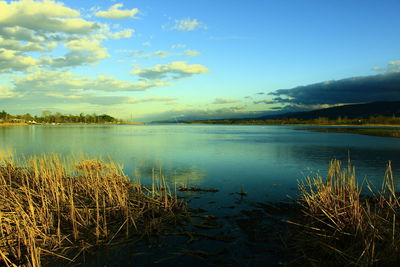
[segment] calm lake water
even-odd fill
[[[391,160],[396,180],[399,186],[400,164],[400,139],[341,133],[324,133],[308,131],[295,126],[230,126],[208,125],[147,125],[145,126],[36,126],[0,127],[0,150],[12,150],[17,155],[29,155],[45,153],[55,153],[78,156],[82,154],[91,157],[112,158],[115,162],[122,163],[126,174],[132,177],[141,177],[141,181],[145,183],[150,181],[152,168],[162,171],[169,182],[179,184],[219,189],[219,193],[202,193],[200,197],[195,194],[189,200],[191,207],[206,207],[209,213],[221,215],[235,214],[257,202],[285,201],[288,195],[295,198],[297,194],[297,181],[309,174],[318,172],[325,175],[330,160],[334,158],[342,160],[345,166],[349,154],[360,181],[365,177],[379,185],[384,174],[387,162]],[[235,222],[226,221],[222,224],[232,226],[228,231],[235,232]],[[127,265],[125,254],[125,261],[114,261],[109,266]],[[242,189],[248,193],[244,200],[236,193]],[[243,259],[239,264],[248,264]],[[232,209],[222,209],[228,205]]]
[[[349,154],[360,178],[366,176],[372,180],[380,180],[384,174],[386,162],[391,160],[396,175],[400,167],[400,139],[341,133],[321,133],[302,130],[298,127],[284,126],[231,126],[201,125],[152,125],[148,126],[44,126],[0,127],[0,149],[13,151],[18,155],[29,155],[45,153],[55,153],[78,156],[83,154],[92,157],[111,158],[115,161],[124,165],[125,173],[132,177],[139,176],[145,181],[151,173],[152,168],[161,169],[169,181],[181,184],[211,187],[229,191],[238,191],[243,185],[244,191],[267,197],[285,197],[287,192],[296,188],[297,180],[313,172],[325,174],[329,161],[334,158],[343,160],[345,165]]]

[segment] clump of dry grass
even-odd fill
[[[368,266],[383,265],[394,266],[400,264],[400,226],[398,217],[400,205],[395,189],[394,181],[390,161],[387,167],[381,190],[374,190],[366,183],[369,193],[365,195],[361,195],[361,189],[357,182],[354,168],[348,163],[347,168],[342,168],[340,160],[331,160],[328,174],[325,180],[320,176],[310,177],[299,183],[301,194],[300,202],[303,214],[297,222],[291,222],[299,227],[294,239],[295,246],[300,255],[294,263],[318,266]]]
[[[106,163],[96,159],[87,159],[76,163],[71,159],[52,154],[20,160],[17,164],[13,157],[0,157],[0,264],[8,266],[24,265],[31,266],[40,266],[44,255],[50,255],[66,259],[63,252],[68,248],[82,246],[82,249],[99,244],[110,244],[122,235],[128,237],[135,236],[144,237],[163,230],[171,224],[176,223],[180,214],[184,214],[186,206],[177,199],[168,189],[163,177],[152,177],[157,185],[148,190],[137,182],[132,183],[122,171],[122,167],[110,161]]]

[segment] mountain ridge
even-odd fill
[[[294,118],[306,120],[314,119],[320,117],[324,117],[330,119],[336,119],[339,117],[346,117],[350,119],[362,119],[379,116],[393,116],[397,117],[400,116],[400,101],[380,101],[376,102],[344,105],[327,108],[308,111],[287,113],[276,115],[266,115],[255,118],[255,120],[274,119]]]

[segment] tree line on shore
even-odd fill
[[[213,124],[243,124],[266,125],[302,125],[306,124],[315,125],[364,125],[373,124],[396,125],[400,125],[400,117],[392,116],[385,116],[380,115],[376,116],[372,116],[368,118],[354,118],[342,117],[340,116],[335,119],[330,119],[326,117],[320,117],[312,119],[290,118],[268,119],[227,119],[215,120],[199,121],[185,122],[192,124],[200,123]]]
[[[59,112],[54,113],[46,110],[42,112],[41,116],[33,115],[28,113],[21,115],[12,115],[3,110],[0,113],[0,122],[23,122],[30,123],[28,122],[35,123],[119,123],[123,122],[123,121],[106,114],[99,115],[95,113],[91,114],[87,114],[81,113],[77,115],[69,114],[63,114]]]

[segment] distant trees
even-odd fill
[[[373,116],[369,118],[349,118],[345,116],[341,117],[340,116],[336,119],[330,119],[326,117],[319,117],[307,120],[293,117],[287,118],[259,120],[251,119],[252,120],[240,119],[231,119],[211,120],[205,121],[187,122],[190,123],[225,124],[239,124],[262,125],[307,125],[305,124],[314,125],[369,125],[367,124],[375,125],[379,124],[388,125],[400,125],[400,117],[392,116],[385,116],[380,115],[376,116]]]
[[[9,114],[3,110],[2,111],[1,113],[0,111],[0,120],[7,121],[8,121],[8,119],[10,115],[11,114]]]
[[[123,121],[106,114],[97,115],[96,113],[91,114],[87,114],[81,113],[79,115],[67,114],[63,114],[59,112],[53,113],[48,110],[44,110],[40,116],[32,116],[31,114],[27,113],[23,115],[10,115],[4,110],[0,112],[0,122],[10,122],[16,120],[16,119],[25,121],[26,122],[30,121],[34,121],[38,123],[119,123],[123,122]]]
[[[372,116],[368,118],[349,118],[346,116],[342,117],[340,116],[336,119],[331,119],[324,117],[320,117],[313,119],[307,120],[295,119],[298,121],[295,123],[289,123],[294,121],[291,119],[274,120],[279,121],[283,124],[304,124],[327,125],[356,125],[377,124],[396,125],[400,124],[400,117],[391,116],[391,117],[379,115],[377,116]]]

